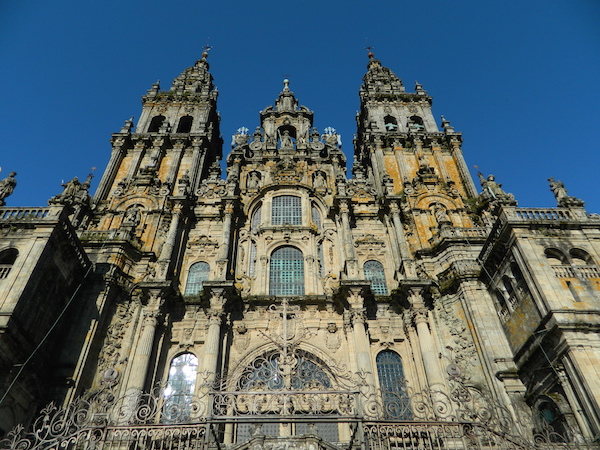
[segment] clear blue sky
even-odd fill
[[[434,116],[444,115],[464,137],[463,151],[469,167],[477,164],[485,174],[493,173],[522,206],[555,206],[547,181],[550,175],[564,182],[570,194],[584,199],[589,212],[600,212],[600,145],[597,133],[600,117],[600,2],[594,0],[464,1],[332,1],[318,2],[174,0],[170,1],[0,0],[0,153],[1,179],[11,170],[18,171],[16,192],[6,200],[9,206],[41,206],[62,190],[60,183],[76,176],[84,179],[92,165],[98,168],[93,190],[110,156],[109,137],[132,115],[139,118],[141,97],[157,78],[167,90],[173,78],[199,58],[207,38],[213,47],[209,60],[218,90],[226,154],[229,150],[230,135],[241,125],[252,130],[258,123],[258,111],[273,103],[282,86],[281,81],[286,74],[299,101],[314,111],[317,128],[334,127],[341,133],[345,152],[351,155],[359,88],[367,64],[365,37],[374,48],[375,56],[400,77],[411,92],[417,79],[433,97]]]

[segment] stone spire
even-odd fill
[[[298,102],[293,93],[289,88],[289,81],[287,78],[283,80],[284,86],[283,90],[279,95],[275,103],[276,111],[281,112],[292,112],[298,110]]]
[[[214,89],[213,78],[209,71],[209,63],[207,62],[208,52],[204,51],[201,59],[197,60],[194,66],[185,69],[181,75],[174,79],[170,91],[174,93],[181,94],[185,93],[192,94],[202,94],[206,95]]]
[[[367,66],[368,71],[363,78],[363,84],[360,91],[361,96],[372,95],[396,95],[406,92],[402,82],[391,70],[386,67],[382,66],[381,62],[375,58],[373,53],[369,51],[369,62]]]

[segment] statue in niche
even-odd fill
[[[15,177],[18,174],[15,172],[10,172],[8,177],[0,181],[0,207],[5,205],[4,199],[11,195],[13,193],[17,183]]]
[[[247,188],[250,189],[257,189],[260,187],[261,177],[258,171],[253,171],[249,173],[247,180]]]
[[[319,170],[314,173],[313,180],[313,187],[316,189],[322,189],[326,188],[326,177],[324,173]]]
[[[433,207],[433,211],[435,219],[439,227],[448,226],[453,224],[448,214],[446,209],[443,205],[439,203],[435,203]]]
[[[293,143],[292,138],[288,130],[284,130],[283,134],[280,136],[281,144],[281,149],[293,149]]]
[[[135,227],[139,224],[141,220],[141,216],[140,209],[139,205],[134,205],[127,210],[124,217],[123,224],[130,226]]]

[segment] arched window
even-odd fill
[[[170,366],[167,384],[164,392],[165,404],[163,408],[162,423],[184,423],[189,421],[198,369],[198,360],[196,356],[190,353],[185,353],[178,356],[173,359]]]
[[[251,230],[255,232],[258,228],[261,222],[261,216],[262,204],[259,204],[254,210],[252,215],[251,224]]]
[[[537,406],[537,416],[538,432],[550,442],[567,442],[568,438],[564,422],[564,417],[554,402],[547,400],[542,400]]]
[[[407,392],[403,369],[402,361],[399,355],[393,351],[389,350],[384,350],[377,355],[376,360],[376,364],[384,411],[384,417],[388,419],[410,420],[412,416],[409,397]]]
[[[286,195],[273,197],[272,208],[272,225],[283,225],[287,224],[292,225],[302,225],[302,217],[301,198],[296,196]]]
[[[390,115],[388,115],[384,117],[384,123],[386,131],[393,131],[397,130],[398,127],[396,118]]]
[[[0,279],[7,278],[10,271],[18,255],[18,250],[11,248],[0,252]]]
[[[567,260],[564,254],[560,250],[552,248],[547,248],[544,253],[550,265],[555,266],[560,265],[567,264]]]
[[[208,263],[204,262],[197,262],[190,267],[187,280],[186,287],[184,295],[188,296],[197,295],[202,288],[202,283],[208,280],[210,273],[210,267]]]
[[[158,116],[153,117],[150,123],[148,130],[148,132],[158,132],[163,123],[166,117],[162,115],[158,115]]]
[[[311,216],[312,222],[316,225],[317,229],[321,229],[321,215],[318,209],[315,205],[312,205],[311,210]]]
[[[569,251],[569,253],[572,259],[573,264],[576,266],[592,265],[593,261],[590,255],[586,251],[576,248],[574,248]]]
[[[176,133],[189,133],[191,130],[192,125],[193,121],[193,117],[188,115],[181,117],[178,125]]]
[[[376,295],[387,295],[388,291],[385,278],[384,267],[379,261],[371,260],[364,263],[364,275],[366,280],[371,281],[371,288],[372,292]]]
[[[299,249],[287,246],[281,247],[274,251],[271,256],[270,266],[269,289],[270,295],[304,295],[304,277],[303,254]]]

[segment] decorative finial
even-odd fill
[[[203,48],[202,58],[205,59],[208,57],[208,53],[212,48],[212,46],[208,43],[208,39],[207,38],[207,43]]]
[[[283,82],[284,84],[284,91],[289,91],[289,80],[288,78],[284,78]]]

